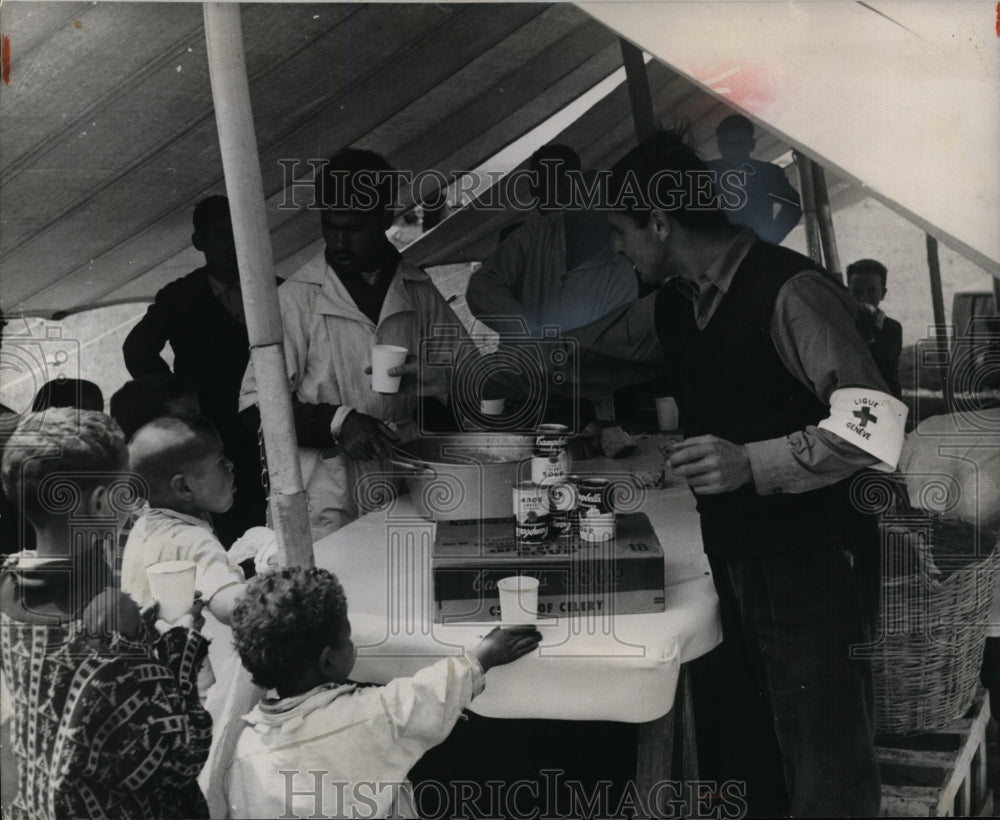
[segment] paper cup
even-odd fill
[[[502,398],[498,399],[482,399],[481,401],[480,410],[483,415],[495,416],[500,415],[503,413],[505,406],[505,399]]]
[[[498,580],[497,585],[499,597],[502,624],[532,624],[537,622],[538,612],[538,592],[539,582],[537,578],[526,576],[511,576]]]
[[[669,397],[659,397],[655,398],[658,427],[660,431],[675,431],[679,426],[679,414],[678,407],[674,398]]]
[[[386,372],[391,368],[404,364],[408,351],[405,347],[379,344],[372,347],[372,389],[380,393],[393,394],[398,392],[400,384],[401,377],[391,377]]]
[[[196,565],[193,561],[168,561],[147,566],[147,576],[152,597],[159,603],[158,617],[169,622],[174,621],[186,614],[192,609],[195,589]]]

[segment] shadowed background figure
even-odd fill
[[[716,130],[717,143],[721,159],[706,162],[707,167],[719,174],[733,170],[746,173],[744,188],[747,200],[741,207],[725,209],[727,217],[731,225],[752,228],[760,240],[779,245],[798,223],[802,213],[799,194],[789,182],[782,167],[772,163],[751,159],[751,155],[756,145],[753,122],[741,115],[732,115],[721,121]]]

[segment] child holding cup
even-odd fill
[[[125,547],[122,565],[122,587],[141,606],[150,605],[154,599],[150,588],[149,569],[163,562],[191,561],[195,566],[195,586],[201,593],[210,613],[221,622],[228,624],[245,580],[242,570],[232,563],[207,518],[208,514],[225,512],[232,506],[235,487],[231,463],[223,454],[221,441],[212,424],[205,418],[186,419],[165,417],[156,419],[140,428],[129,443],[129,457],[132,470],[147,482],[149,493],[149,506],[134,526]]]
[[[347,680],[356,659],[344,592],[336,577],[324,569],[292,567],[266,572],[251,579],[233,617],[234,639],[243,663],[258,684],[276,690],[243,719],[249,724],[239,738],[225,787],[232,817],[326,816],[415,817],[407,774],[424,753],[447,738],[462,711],[484,687],[484,674],[493,666],[509,663],[534,650],[542,636],[530,625],[491,632],[463,657],[449,657],[425,668],[411,678],[396,678],[384,686],[360,686]]]

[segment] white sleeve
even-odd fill
[[[447,658],[421,670],[411,678],[393,679],[380,694],[381,702],[398,742],[419,755],[443,741],[452,730],[462,711],[485,687],[483,669],[474,658],[465,656]]]

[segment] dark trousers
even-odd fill
[[[877,817],[880,801],[880,778],[873,748],[874,720],[870,665],[850,658],[850,646],[871,640],[878,608],[878,542],[851,545],[835,539],[822,544],[780,554],[746,558],[709,557],[720,602],[724,638],[720,658],[719,710],[722,747],[719,754],[720,778],[745,781],[751,816]]]

